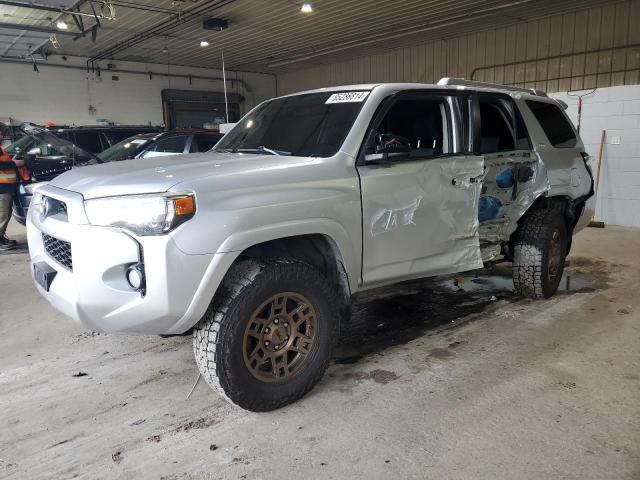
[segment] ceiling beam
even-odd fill
[[[0,29],[9,29],[23,31],[29,31],[40,32],[49,34],[66,35],[77,35],[73,32],[60,30],[52,28],[43,27],[31,25],[18,24],[14,23],[8,23],[0,22]]]
[[[10,6],[30,9],[35,10],[39,10],[55,12],[61,13],[62,8],[53,7],[46,5],[39,4],[27,2],[11,1],[0,0],[0,5]]]
[[[237,0],[209,0],[205,2],[197,4],[189,10],[183,11],[181,15],[161,22],[143,31],[139,32],[124,40],[115,44],[110,47],[95,54],[87,61],[87,66],[95,64],[96,61],[107,58],[111,58],[115,55],[136,45],[150,38],[163,35],[179,26],[196,19],[200,19],[205,14],[210,13],[219,8],[227,5]]]

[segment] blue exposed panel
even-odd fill
[[[499,199],[489,196],[482,196],[479,200],[479,213],[478,217],[480,222],[488,220],[495,219],[498,215],[502,206],[502,204]]]
[[[509,188],[513,187],[514,183],[514,174],[512,168],[509,168],[502,171],[497,175],[495,180],[496,184],[499,188]]]

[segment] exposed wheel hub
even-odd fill
[[[278,316],[271,321],[264,329],[262,337],[263,337],[262,343],[267,349],[275,351],[286,347],[291,339],[292,338],[291,325],[291,321],[286,318],[287,317]]]
[[[245,364],[253,376],[265,382],[270,382],[287,380],[298,374],[312,350],[316,336],[316,313],[308,299],[300,294],[291,292],[287,292],[274,295],[258,307],[253,313],[246,328],[243,343],[243,353]]]

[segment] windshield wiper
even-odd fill
[[[267,154],[279,156],[290,156],[293,154],[290,152],[272,149],[264,146],[260,146],[256,148],[245,149],[231,148],[216,149],[216,151],[226,153],[254,153]]]

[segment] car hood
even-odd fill
[[[186,181],[191,181],[214,175],[229,173],[258,172],[263,169],[276,168],[286,168],[287,164],[307,161],[314,162],[313,158],[264,155],[235,154],[204,152],[206,153],[144,158],[86,166],[79,166],[55,178],[50,184],[56,187],[80,193],[86,199],[121,195],[155,193],[168,191],[173,186]]]

